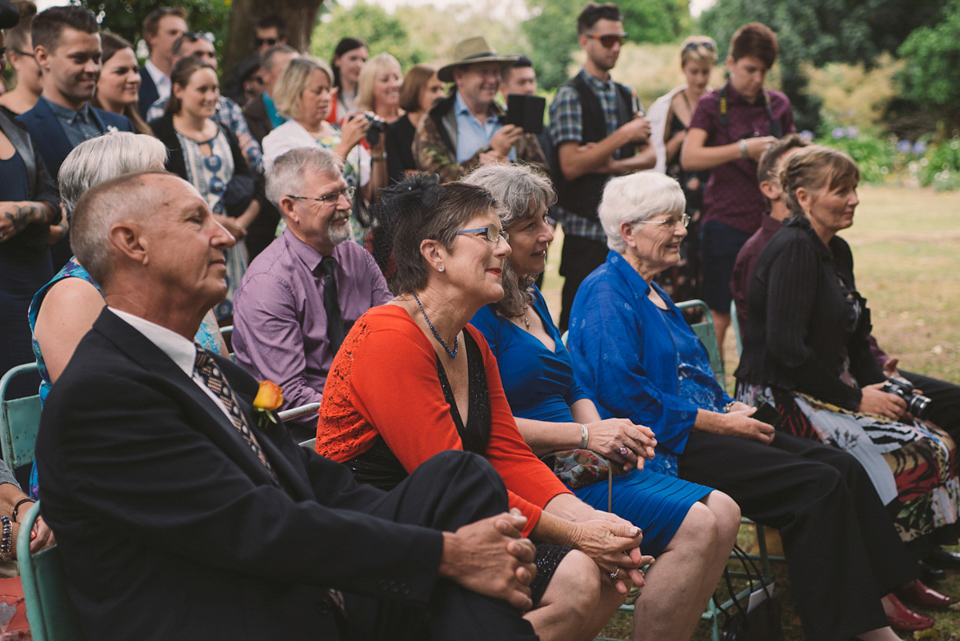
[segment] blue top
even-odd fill
[[[0,185],[3,185],[3,200],[13,202],[30,200],[30,194],[25,165],[19,153],[15,149],[13,155],[8,159],[0,159]]]
[[[654,469],[668,473],[675,468],[675,456],[682,453],[699,409],[722,412],[725,404],[732,401],[713,376],[707,352],[672,301],[656,284],[651,284],[669,308],[663,311],[647,298],[650,286],[622,256],[610,251],[604,264],[580,284],[571,313],[568,346],[573,359],[576,379],[595,403],[602,417],[625,417],[651,428],[659,439]]]
[[[457,126],[457,145],[456,154],[458,163],[463,163],[469,160],[481,149],[487,146],[495,133],[504,126],[499,121],[499,115],[492,110],[485,122],[481,123],[470,111],[458,91],[455,100],[454,110]],[[508,159],[511,163],[516,161],[516,150],[512,147],[508,155]]]
[[[501,316],[496,315],[492,305],[481,308],[470,322],[483,333],[492,351],[496,356],[505,393],[514,416],[530,419],[555,422],[573,422],[570,404],[588,397],[574,379],[573,362],[561,340],[561,334],[553,323],[543,297],[537,287],[532,285],[534,309],[556,345],[552,352],[538,339]]]

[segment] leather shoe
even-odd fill
[[[888,623],[893,630],[902,631],[917,631],[927,629],[933,627],[934,623],[933,619],[928,618],[910,610],[894,595],[890,594],[887,598],[894,607],[894,610],[886,615]]]
[[[922,560],[917,562],[920,570],[920,580],[928,584],[935,583],[946,578],[946,572],[943,568],[935,567]]]
[[[950,598],[928,587],[918,580],[914,580],[897,589],[896,592],[897,596],[905,602],[914,605],[933,608],[939,608],[944,609],[948,608],[951,602]]]
[[[950,551],[938,546],[933,549],[933,551],[923,560],[928,564],[936,568],[947,569],[960,568],[960,553]]]

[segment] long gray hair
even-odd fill
[[[504,229],[531,218],[557,201],[551,182],[545,176],[525,165],[496,164],[480,166],[461,181],[482,187],[491,193],[501,205],[500,218]],[[508,260],[504,266],[502,281],[505,294],[502,300],[494,304],[495,311],[505,317],[515,317],[523,315],[527,304],[533,302],[530,287],[535,280],[535,275],[518,276]]]

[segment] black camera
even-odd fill
[[[914,393],[915,387],[910,381],[898,376],[890,376],[881,389],[885,392],[895,394],[904,400],[907,404],[907,410],[916,418],[921,419],[925,418],[931,402],[930,398],[922,395]]]
[[[381,136],[385,130],[386,122],[372,113],[363,113],[369,124],[366,134],[366,140],[371,147],[378,144]]]

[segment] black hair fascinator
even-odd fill
[[[370,212],[375,221],[370,244],[372,254],[389,282],[395,270],[395,266],[392,259],[393,241],[397,221],[402,217],[416,216],[421,217],[438,204],[441,193],[439,176],[435,174],[418,173],[392,186],[381,190],[381,202],[371,207]]]
[[[381,190],[382,202],[393,201],[402,209],[415,203],[421,204],[429,210],[436,206],[439,201],[440,193],[439,186],[440,180],[437,174],[418,173],[391,187]]]
[[[15,27],[18,23],[20,19],[20,11],[13,3],[6,0],[0,0],[0,29],[9,29]]]

